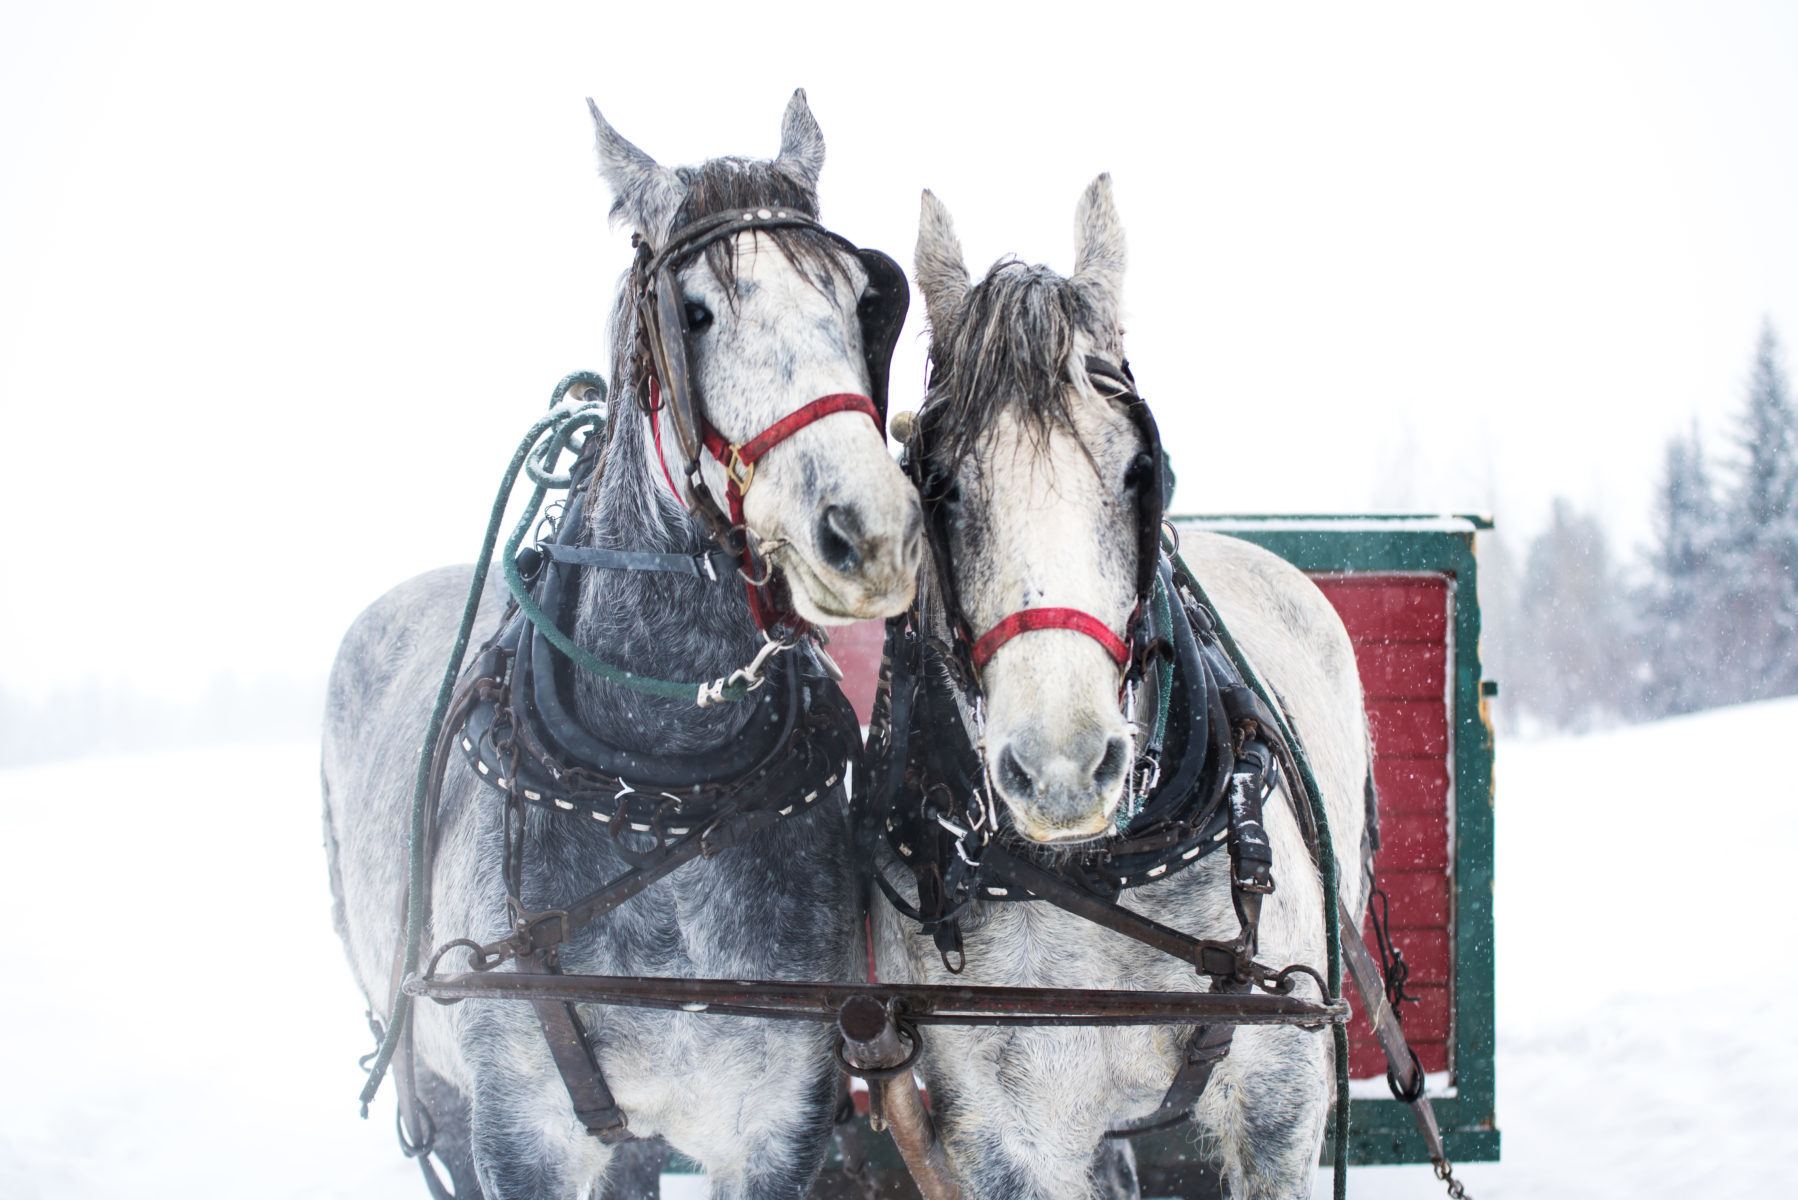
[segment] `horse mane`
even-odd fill
[[[932,453],[951,463],[959,462],[986,433],[1001,411],[1013,411],[1036,452],[1046,453],[1051,433],[1059,429],[1079,436],[1066,385],[1083,377],[1071,368],[1076,334],[1098,316],[1079,289],[1049,268],[1008,258],[1000,260],[968,293],[951,330],[932,330],[930,380],[927,397]]]

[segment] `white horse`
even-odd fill
[[[661,1138],[706,1168],[714,1197],[796,1198],[806,1193],[824,1155],[839,1083],[828,1030],[822,1025],[579,1006],[591,1048],[634,1135]],[[416,759],[471,576],[466,567],[441,569],[396,587],[362,615],[347,634],[331,676],[323,755],[326,830],[341,938],[373,1012],[389,1013]],[[811,808],[797,792],[785,805],[801,814],[761,828],[716,856],[689,863],[558,947],[567,973],[838,980],[860,969],[846,814],[839,790]],[[732,443],[745,443],[818,397],[878,394],[864,346],[866,313],[902,307],[903,298],[871,296],[865,260],[809,226],[738,232],[678,268],[681,337],[703,420]],[[798,614],[820,624],[888,615],[911,602],[920,553],[918,497],[890,457],[882,429],[862,411],[837,411],[802,427],[768,451],[744,487],[743,520],[779,568]],[[462,1191],[470,1158],[486,1200],[603,1194],[616,1151],[580,1121],[530,1005],[474,1001],[414,1008],[420,1087],[437,1101],[438,1147]],[[586,494],[579,547],[673,557],[712,549],[690,510],[698,486],[723,510],[731,501],[724,464],[706,457],[699,482],[680,472],[667,383],[655,405],[638,351],[638,311],[626,276],[613,317],[613,401],[602,475]],[[639,675],[688,681],[720,678],[750,662],[762,645],[738,573],[660,574],[582,566],[568,619],[580,649]],[[594,112],[601,172],[614,193],[613,218],[658,248],[689,224],[736,211],[815,214],[824,142],[801,92],[786,111],[779,155],[769,162],[725,157],[680,170],[659,165]],[[582,726],[628,760],[694,766],[741,756],[781,714],[775,695],[835,695],[822,670],[796,653],[779,660],[775,681],[739,704],[647,697],[593,674],[574,678],[563,696]],[[503,877],[504,801],[455,753],[443,785],[428,946],[457,936],[489,942],[510,934]],[[598,815],[527,808],[523,893],[537,911],[556,908],[623,874],[632,864]],[[488,595],[476,640],[494,632],[498,592]]]
[[[932,385],[919,421],[931,420],[929,473],[940,493],[954,594],[974,636],[1021,609],[1062,608],[1088,613],[1121,638],[1137,601],[1140,487],[1149,486],[1141,429],[1088,377],[1088,357],[1122,366],[1124,241],[1108,175],[1097,178],[1077,205],[1075,271],[1065,278],[1044,267],[1003,260],[973,285],[946,207],[925,191],[915,267],[930,322]],[[970,1197],[1071,1199],[1132,1190],[1133,1176],[1106,1130],[1156,1112],[1182,1059],[1190,1028],[941,1028],[930,1029],[922,1064],[952,1169]],[[1003,641],[977,675],[984,706],[983,771],[1015,838],[1071,847],[1115,837],[1143,733],[1120,708],[1121,666],[1100,639],[1073,628],[1040,628]],[[1228,536],[1187,535],[1182,554],[1262,678],[1279,695],[1317,773],[1339,863],[1358,862],[1370,754],[1360,684],[1349,637],[1331,605],[1305,576],[1275,555]],[[1244,1025],[1193,1111],[1200,1147],[1215,1160],[1230,1195],[1246,1200],[1309,1196],[1332,1096],[1332,1041],[1326,1030]],[[1204,981],[1183,963],[1043,902],[980,902],[965,918],[965,972],[952,976],[931,939],[888,905],[877,905],[877,962],[883,979],[1063,988],[1204,989]],[[1322,887],[1284,786],[1265,806],[1277,887],[1261,911],[1259,960],[1325,966]],[[1225,854],[1218,853],[1182,872],[1122,892],[1124,906],[1199,938],[1230,939],[1237,933]],[[1350,912],[1362,911],[1358,871],[1340,872]],[[1203,458],[1193,455],[1184,478],[1203,486]],[[904,875],[897,855],[882,851],[888,876]],[[1321,998],[1309,979],[1297,994]]]

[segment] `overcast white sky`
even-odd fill
[[[0,626],[10,630],[0,688],[32,691],[91,675],[149,689],[228,670],[318,676],[353,613],[400,577],[473,554],[497,470],[560,374],[606,363],[602,324],[629,242],[606,226],[583,96],[663,162],[774,150],[785,97],[803,84],[829,141],[823,215],[836,229],[909,262],[920,186],[932,186],[953,210],[976,268],[1007,252],[1067,268],[1078,189],[1100,169],[1113,172],[1133,254],[1126,299],[1132,359],[1175,453],[1186,512],[1490,508],[1524,534],[1561,490],[1638,539],[1663,439],[1695,416],[1713,430],[1736,405],[1762,315],[1798,342],[1798,6],[1780,4],[1381,6],[835,4],[501,7],[45,5],[0,3],[0,540]],[[921,305],[895,367],[894,402],[905,407],[922,386]]]

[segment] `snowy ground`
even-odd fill
[[[390,1099],[366,1123],[355,1118],[356,1058],[370,1042],[331,928],[319,835],[315,747],[288,744],[51,765],[0,772],[0,947],[0,1196],[10,1200],[158,1197],[306,1200],[422,1196],[412,1168],[394,1149]],[[1468,1165],[1461,1174],[1477,1200],[1784,1196],[1798,1191],[1798,1057],[1789,928],[1798,876],[1798,791],[1789,780],[1798,704],[1788,700],[1577,739],[1502,745],[1499,766],[1499,1112],[1506,1162]],[[1356,1169],[1350,1195],[1365,1200],[1440,1196],[1426,1169]]]

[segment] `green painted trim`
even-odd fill
[[[1217,522],[1247,523],[1278,522],[1326,524],[1346,522],[1420,523],[1453,520],[1467,522],[1476,532],[1494,529],[1493,518],[1482,514],[1414,512],[1410,513],[1389,512],[1385,513],[1321,513],[1284,514],[1276,513],[1244,514],[1210,513],[1198,514],[1171,514],[1168,519],[1178,524],[1205,524]]]
[[[1429,1161],[1422,1138],[1414,1128],[1390,1132],[1355,1128],[1350,1135],[1350,1161],[1358,1165],[1424,1164]],[[1444,1130],[1445,1149],[1452,1163],[1494,1162],[1500,1159],[1501,1132],[1495,1129],[1474,1129]]]

